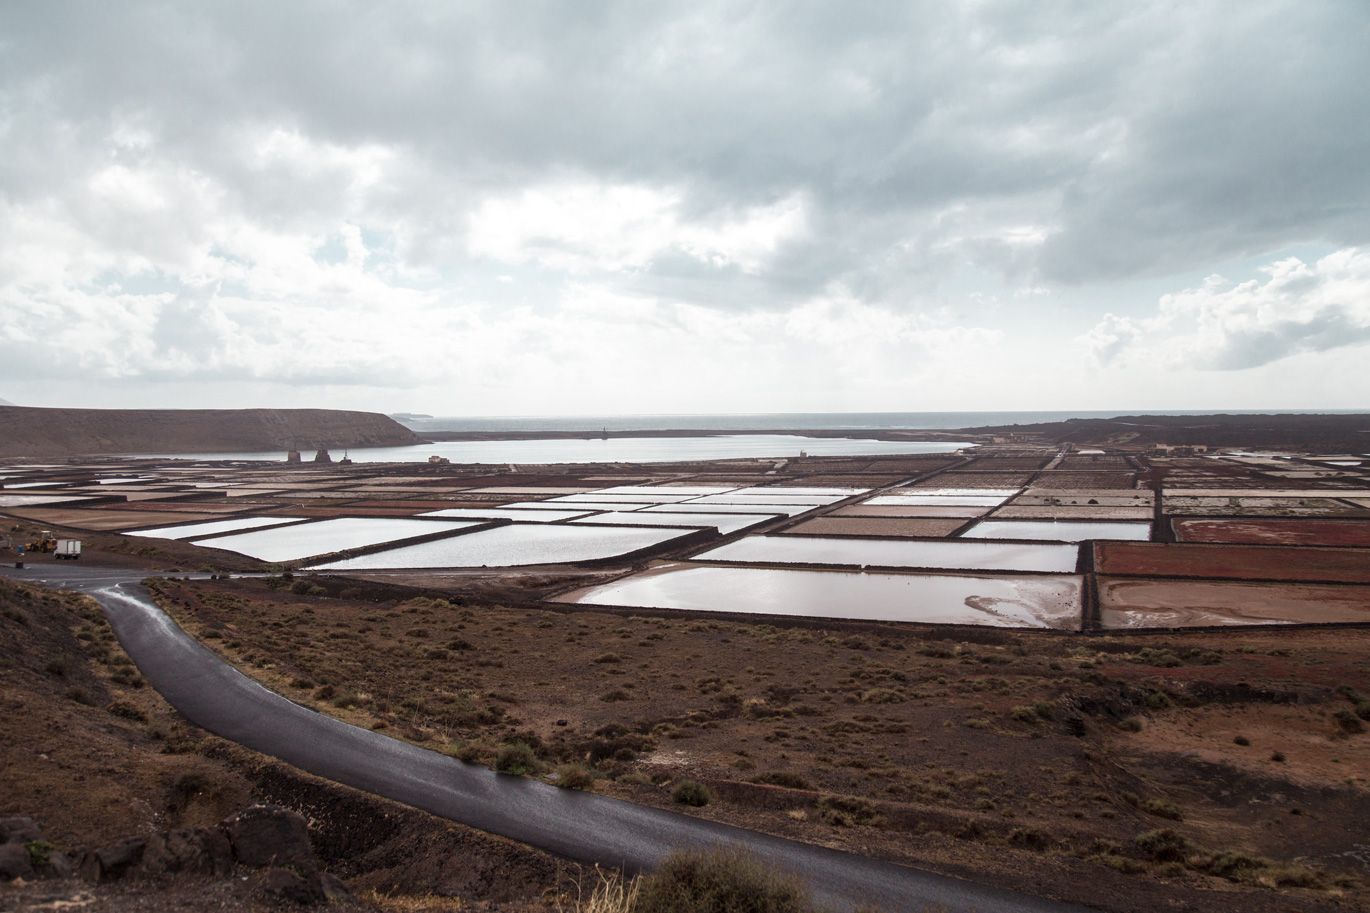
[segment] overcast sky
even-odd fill
[[[26,406],[322,406],[456,415],[885,410],[1370,408],[1370,4],[1362,2],[1082,3],[418,3],[41,3],[0,4],[0,396]]]

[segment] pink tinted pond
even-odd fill
[[[940,624],[955,624],[1035,628],[1078,629],[1081,611],[1081,580],[1074,576],[1001,576],[987,577],[692,566],[668,566],[602,586],[565,594],[559,601],[593,605]]]

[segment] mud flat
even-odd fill
[[[1370,622],[1370,587],[1334,585],[1126,579],[1100,577],[1098,582],[1102,627],[1111,629],[1276,624],[1310,624]]]
[[[1177,539],[1184,542],[1197,542],[1239,544],[1313,545],[1370,547],[1370,520],[1323,520],[1281,519],[1257,520],[1177,519],[1173,523]]]
[[[967,520],[952,518],[906,518],[827,516],[804,521],[785,530],[785,534],[830,536],[936,538],[949,536],[965,524]]]
[[[1113,575],[1361,583],[1370,583],[1370,553],[1358,549],[1315,547],[1286,547],[1194,544],[1101,542],[1096,547],[1096,568],[1099,573]]]
[[[1079,577],[990,577],[686,566],[668,566],[623,580],[559,597],[557,601],[594,605],[937,624],[1077,630],[1080,620],[1081,586]]]

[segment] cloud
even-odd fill
[[[1121,361],[1137,363],[1147,359],[1160,366],[1229,371],[1259,367],[1297,355],[1360,345],[1370,341],[1370,253],[1353,248],[1327,255],[1311,266],[1296,258],[1283,259],[1262,269],[1265,279],[1234,283],[1214,274],[1199,286],[1161,297],[1155,316],[1136,322],[1110,314],[1080,339],[1102,366]]]
[[[56,369],[94,383],[168,377],[277,385],[283,398],[324,379],[396,392],[437,376],[517,401],[567,372],[598,390],[605,360],[586,351],[596,331],[623,348],[649,350],[667,336],[707,364],[715,331],[758,347],[778,378],[811,377],[816,364],[877,391],[898,389],[909,367],[858,352],[975,352],[992,337],[1059,351],[1081,332],[1096,363],[1118,367],[1166,332],[1192,341],[1182,360],[1221,368],[1263,363],[1361,338],[1362,317],[1353,302],[1289,310],[1317,296],[1273,275],[1287,316],[1240,304],[1244,275],[1217,297],[1144,316],[1130,312],[1143,282],[1208,271],[1304,243],[1346,252],[1370,248],[1370,61],[1362,48],[1370,7],[1255,0],[1235,8],[1168,1],[1119,11],[1073,2],[815,6],[705,2],[677,8],[601,0],[529,11],[502,4],[227,3],[89,5],[24,1],[0,5],[0,145],[0,384],[31,402],[25,379]],[[1064,317],[1060,294],[1110,304]],[[602,324],[597,307],[617,312],[618,326]]]

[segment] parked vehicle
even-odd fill
[[[60,560],[79,560],[81,553],[82,541],[75,539],[57,539],[55,543],[56,552],[55,557]]]

